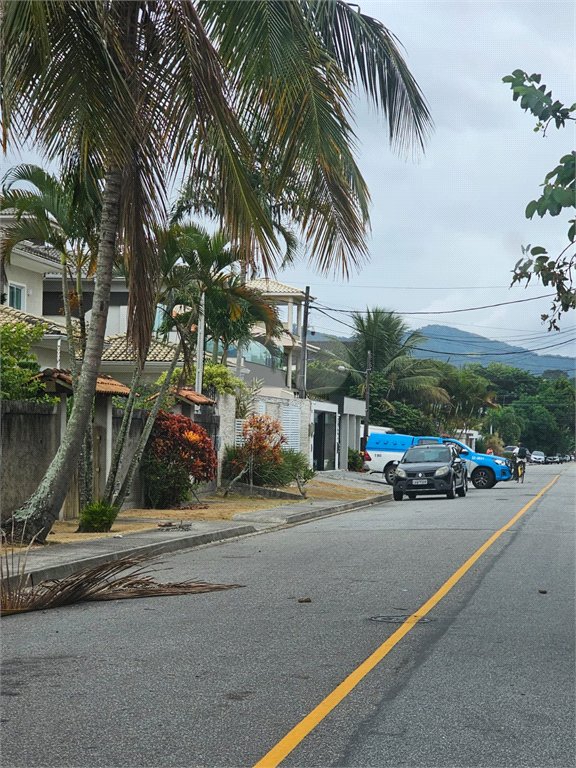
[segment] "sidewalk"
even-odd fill
[[[231,521],[208,521],[202,520],[186,521],[186,525],[128,533],[121,536],[99,538],[77,543],[62,543],[31,550],[28,554],[25,571],[33,585],[43,580],[63,578],[77,571],[129,556],[141,556],[150,557],[274,529],[389,501],[393,498],[389,487],[379,479],[370,480],[369,476],[338,470],[322,473],[322,480],[375,491],[376,495],[366,499],[353,501],[325,500],[314,499],[235,515]]]

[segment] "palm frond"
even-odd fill
[[[318,32],[326,49],[334,58],[351,81],[360,83],[373,104],[382,111],[387,118],[390,144],[403,153],[411,147],[423,149],[433,126],[432,119],[421,90],[408,68],[400,52],[398,39],[378,20],[361,13],[360,8],[341,0],[326,0],[320,3],[310,0],[304,3],[306,15]]]
[[[26,560],[22,560],[19,572],[10,574],[9,554],[5,553],[2,559],[1,616],[40,610],[46,610],[84,601],[94,601],[127,599],[145,597],[192,594],[236,588],[242,586],[237,584],[216,584],[199,581],[193,581],[158,583],[151,579],[149,574],[155,571],[142,564],[147,558],[137,557],[127,557],[82,570],[62,579],[42,581],[33,586],[29,586],[29,581],[25,575]]]

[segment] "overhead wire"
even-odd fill
[[[514,355],[519,357],[527,354],[531,354],[544,349],[552,349],[572,343],[576,340],[576,335],[572,338],[553,345],[549,344],[545,346],[532,349],[527,349],[522,351],[490,352],[474,352],[470,353],[458,352],[451,353],[444,351],[423,348],[416,346],[410,348],[412,349],[428,353],[465,357],[471,357],[475,358],[482,357],[507,356]],[[321,313],[338,323],[355,331],[356,327],[352,325],[332,316],[315,304],[312,307],[312,309]]]
[[[550,297],[556,294],[547,294],[541,296],[515,300],[493,304],[452,310],[421,311],[415,312],[410,312],[391,310],[389,314],[395,314],[404,316],[427,315],[437,315],[452,314],[456,313],[474,311],[528,302]],[[372,310],[345,310],[324,305],[314,305],[321,306],[328,310],[348,314],[367,314]]]

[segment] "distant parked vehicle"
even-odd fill
[[[545,463],[548,464],[556,464],[560,463],[559,458],[557,455],[552,455],[550,456],[546,456],[545,459]]]
[[[530,458],[531,463],[536,464],[544,464],[545,462],[545,456],[544,452],[540,451],[533,451],[531,455],[531,460]]]
[[[571,459],[570,455],[567,454],[563,456],[563,461],[565,462],[569,462]]]

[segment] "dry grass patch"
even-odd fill
[[[182,521],[195,520],[231,520],[234,514],[250,512],[291,503],[298,503],[297,501],[293,502],[282,499],[265,499],[257,497],[234,496],[230,495],[225,499],[216,497],[204,500],[198,508],[186,509],[131,509],[122,512],[117,521],[126,521],[132,518],[148,518],[156,520]]]
[[[305,484],[305,488],[308,498],[313,499],[357,500],[367,499],[376,495],[380,495],[383,491],[381,487],[375,485],[374,491],[360,488],[352,488],[349,486],[325,482],[315,477]]]

